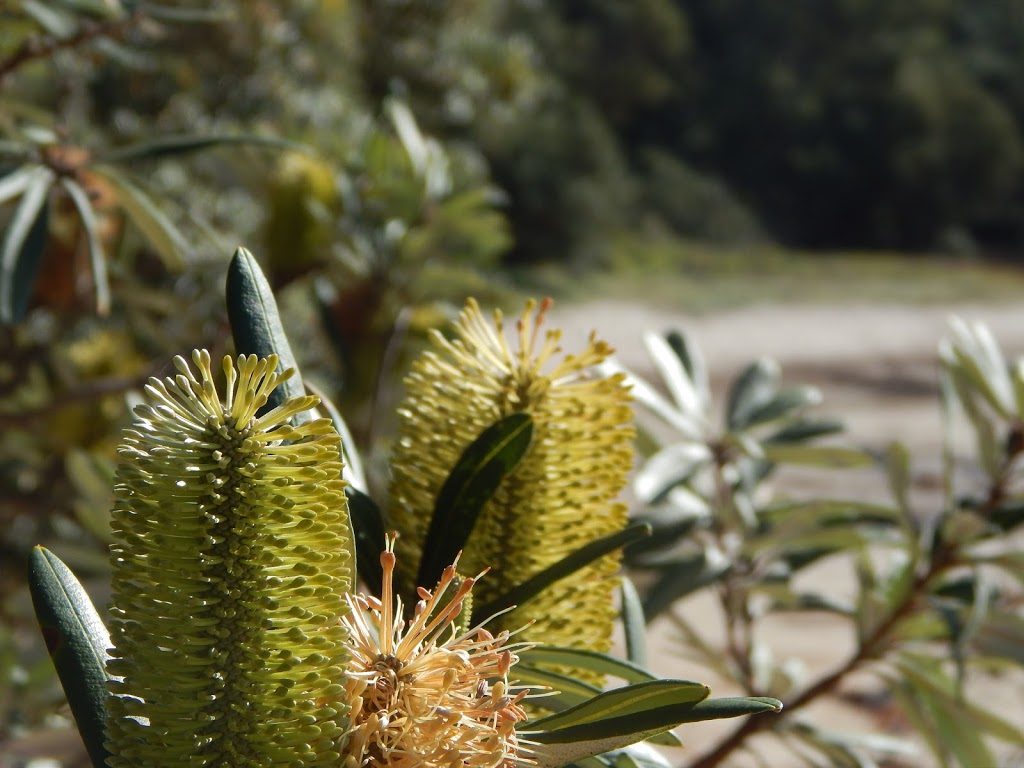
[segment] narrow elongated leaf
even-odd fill
[[[781,391],[772,399],[761,407],[754,410],[748,417],[748,423],[752,426],[768,423],[790,415],[795,410],[820,403],[823,398],[819,389],[811,386],[800,386]]]
[[[769,713],[776,713],[784,709],[781,701],[768,697],[723,697],[703,700],[682,714],[679,724],[689,723]]]
[[[265,407],[269,411],[289,398],[305,395],[305,388],[298,366],[284,330],[271,288],[254,256],[247,249],[239,247],[236,251],[229,266],[226,289],[227,310],[237,353],[265,358],[272,354],[278,355],[278,373],[293,367],[296,374],[275,389]],[[307,411],[295,417],[299,422],[311,418]]]
[[[703,443],[689,442],[677,442],[669,445],[650,456],[638,470],[633,481],[634,492],[642,503],[650,504],[656,501],[677,484],[683,482],[712,460],[711,449]]]
[[[575,572],[607,554],[650,535],[651,527],[645,523],[639,523],[622,530],[588,543],[564,558],[553,564],[474,611],[474,618],[484,619],[513,606],[522,606],[557,581]]]
[[[710,402],[710,389],[708,368],[699,347],[685,332],[671,331],[665,335],[665,339],[671,349],[681,361],[689,379],[693,385],[702,408],[706,409]]]
[[[76,181],[69,177],[61,178],[61,183],[69,195],[79,214],[86,237],[88,255],[93,279],[97,314],[104,316],[108,314],[110,309],[110,289],[106,266],[106,258],[98,235],[96,219],[87,193]]]
[[[550,692],[535,700],[535,704],[541,709],[551,712],[560,712],[588,701],[602,692],[599,688],[576,678],[531,665],[520,660],[514,668],[518,684],[528,686],[537,690]]]
[[[355,447],[354,439],[342,415],[331,399],[318,387],[312,382],[306,381],[306,388],[321,398],[320,406],[332,421],[335,428],[341,437],[344,465],[343,475],[348,483],[364,494],[368,492],[368,483],[359,454]]]
[[[418,584],[434,585],[439,580],[445,566],[452,562],[469,537],[480,511],[489,500],[507,474],[514,468],[529,448],[533,433],[533,419],[528,413],[514,413],[500,420],[486,429],[466,448],[438,493],[433,514],[424,544]]]
[[[715,581],[730,569],[729,563],[723,560],[709,560],[702,552],[692,557],[681,560],[672,566],[663,568],[657,581],[647,592],[643,605],[644,615],[649,622],[681,598]]]
[[[837,446],[827,446],[785,443],[760,443],[765,459],[772,462],[808,466],[842,469],[849,469],[871,466],[874,461],[870,454],[862,450]]]
[[[35,170],[7,227],[0,252],[0,322],[10,323],[19,321],[27,309],[30,296],[41,262],[47,238],[47,198],[54,176],[50,169],[40,168]]]
[[[703,413],[703,406],[697,391],[683,362],[670,345],[662,336],[654,333],[646,333],[643,338],[648,354],[655,365],[666,387],[680,411],[692,417],[700,417]]]
[[[532,666],[545,665],[566,666],[595,671],[602,675],[616,677],[632,683],[650,682],[659,679],[651,673],[634,663],[595,651],[544,645],[539,645],[520,652],[522,662]]]
[[[4,203],[11,199],[19,196],[23,194],[39,171],[39,167],[35,165],[25,165],[0,178],[0,204]]]
[[[385,531],[382,513],[377,505],[369,496],[350,484],[346,489],[349,511],[356,550],[356,561],[359,578],[366,584],[372,594],[380,594],[383,572],[380,562],[380,554],[385,548]]]
[[[761,443],[772,443],[803,442],[818,437],[834,434],[844,430],[844,424],[838,420],[816,419],[801,419],[785,426],[777,432],[765,439]]]
[[[29,585],[37,619],[89,756],[95,766],[104,766],[108,754],[103,744],[106,701],[108,697],[106,663],[111,645],[109,635],[85,591],[69,569],[52,552],[37,546],[29,557]]]
[[[644,733],[644,738],[667,729],[682,721],[684,714],[709,695],[711,689],[699,683],[682,680],[655,680],[631,685],[605,692],[571,709],[544,717],[526,724],[522,729],[531,739],[543,744],[587,741],[604,737]]]
[[[732,431],[741,430],[749,426],[751,416],[774,399],[778,390],[780,372],[778,364],[771,360],[762,359],[747,367],[736,380],[730,390],[727,401],[726,414],[728,428]]]
[[[215,135],[195,136],[185,135],[165,137],[115,149],[101,155],[99,159],[103,162],[119,162],[160,159],[222,146],[235,145],[247,145],[306,152],[311,151],[302,144],[278,137],[242,134],[244,135]]]
[[[631,580],[626,576],[621,576],[620,597],[621,613],[626,649],[626,655],[630,662],[642,667],[646,664],[646,633],[642,602],[636,589]]]
[[[181,270],[184,266],[183,255],[189,251],[189,247],[179,231],[163,212],[154,203],[150,197],[119,171],[110,166],[96,165],[91,169],[114,187],[118,203],[149,244],[153,247],[168,269]]]

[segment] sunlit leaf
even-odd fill
[[[87,250],[93,279],[97,314],[104,316],[108,314],[110,309],[110,289],[107,275],[106,258],[98,235],[96,218],[87,192],[71,177],[63,177],[61,183],[71,199],[78,213],[86,236]]]
[[[526,453],[530,446],[533,434],[533,419],[528,413],[514,413],[500,420],[483,431],[463,452],[439,491],[424,544],[417,584],[436,584],[444,568],[451,563],[467,541],[479,514],[504,479]]]
[[[270,396],[264,409],[269,410],[279,405],[289,398],[306,395],[305,386],[295,357],[283,327],[272,290],[255,257],[246,248],[238,248],[232,258],[228,270],[226,293],[227,310],[237,353],[265,358],[274,353],[278,356],[278,373],[290,368],[296,369],[293,376],[279,385]],[[302,422],[312,418],[307,411],[296,415],[296,421]]]
[[[559,580],[575,572],[606,555],[650,535],[650,526],[640,523],[589,542],[553,564],[541,570],[525,581],[516,585],[484,605],[474,608],[474,619],[482,620],[513,606],[522,606]]]
[[[7,226],[0,250],[0,322],[9,323],[20,321],[27,309],[30,295],[38,273],[47,239],[47,199],[54,175],[48,168],[37,168],[33,173]]]
[[[704,443],[682,442],[669,445],[659,451],[646,460],[636,473],[633,485],[638,498],[643,503],[652,503],[677,484],[684,481],[712,460],[711,450]]]
[[[29,558],[29,586],[39,625],[84,743],[94,765],[103,766],[108,755],[104,745],[104,730],[106,702],[108,697],[106,663],[111,645],[109,635],[85,590],[67,567],[52,553],[41,547],[35,547]]]
[[[641,600],[632,580],[627,576],[622,576],[620,591],[620,610],[626,649],[626,657],[632,663],[642,667],[646,664],[646,627]]]

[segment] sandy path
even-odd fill
[[[894,439],[906,443],[914,460],[914,503],[927,510],[936,504],[940,464],[941,422],[935,384],[936,351],[939,340],[947,335],[950,315],[988,324],[1009,359],[1024,354],[1024,307],[968,305],[943,307],[867,306],[759,306],[699,316],[625,303],[604,302],[555,308],[553,320],[564,329],[567,349],[593,329],[616,347],[618,357],[632,369],[655,380],[640,338],[645,330],[685,329],[699,343],[709,366],[717,400],[721,401],[725,385],[749,362],[764,355],[781,363],[786,383],[813,383],[825,394],[821,412],[840,417],[847,423],[849,440],[864,447],[882,448]],[[804,667],[809,682],[833,668],[853,651],[852,635],[846,623],[822,614],[776,616],[765,622],[761,637],[776,659],[791,659]],[[781,480],[795,493],[888,499],[879,473],[800,471]],[[649,637],[651,665],[660,674],[711,683],[717,696],[735,693],[708,673],[685,660],[678,634],[669,620],[658,620]],[[886,708],[869,713],[832,698],[806,710],[807,718],[840,731],[898,732],[899,720]],[[975,693],[1024,728],[1024,675],[1010,680],[982,682]],[[682,767],[736,726],[732,722],[695,725],[681,731],[688,748],[669,757]],[[834,592],[852,596],[856,586],[848,563],[834,559],[815,567],[806,577]],[[699,595],[677,607],[713,641],[721,638],[721,623],[714,599]],[[802,765],[767,736],[756,743],[769,764],[778,768]],[[861,675],[846,688],[849,692],[877,689],[873,677]],[[902,764],[923,767],[930,764],[923,752]],[[963,430],[957,453],[970,455],[970,444]],[[738,754],[732,766],[752,766],[756,763]],[[1018,765],[1008,754],[1001,768]]]

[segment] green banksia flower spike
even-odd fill
[[[518,323],[519,349],[514,352],[505,341],[501,313],[489,324],[472,299],[460,314],[452,341],[434,334],[435,349],[418,358],[406,380],[407,395],[399,411],[400,437],[392,459],[392,522],[403,535],[398,540],[399,574],[406,593],[412,588],[437,492],[467,445],[494,421],[515,412],[529,412],[535,422],[532,446],[483,509],[465,547],[461,565],[471,573],[490,565],[492,576],[481,585],[475,597],[482,605],[593,540],[624,528],[627,519],[625,505],[615,502],[632,467],[632,413],[628,391],[621,376],[605,378],[590,374],[590,369],[611,354],[610,346],[592,337],[582,353],[555,361],[560,352],[558,330],[540,334],[547,302],[533,318],[534,303],[530,303]],[[498,618],[499,626],[510,628],[534,621],[522,639],[601,651],[610,649],[619,556],[609,555],[555,583],[528,604]]]
[[[338,766],[347,735],[348,715],[343,696],[347,632],[342,620],[348,610],[344,595],[353,588],[353,545],[341,475],[340,441],[329,420],[320,419],[293,426],[288,419],[319,402],[312,396],[294,397],[265,414],[258,413],[271,391],[292,372],[276,375],[277,358],[225,358],[226,396],[218,396],[207,351],[193,353],[198,378],[180,356],[174,362],[181,375],[163,380],[151,379],[146,389],[150,401],[136,408],[136,422],[125,434],[115,489],[111,636],[114,647],[108,671],[116,678],[108,711],[107,742],[111,768],[195,766]]]

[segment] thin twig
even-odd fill
[[[99,22],[87,19],[82,21],[77,31],[68,37],[58,37],[53,35],[33,36],[28,38],[9,56],[0,62],[0,84],[18,68],[31,61],[52,56],[57,51],[75,48],[96,39],[106,37],[118,37],[124,34],[143,17],[138,11],[134,11],[123,17],[104,22]]]

